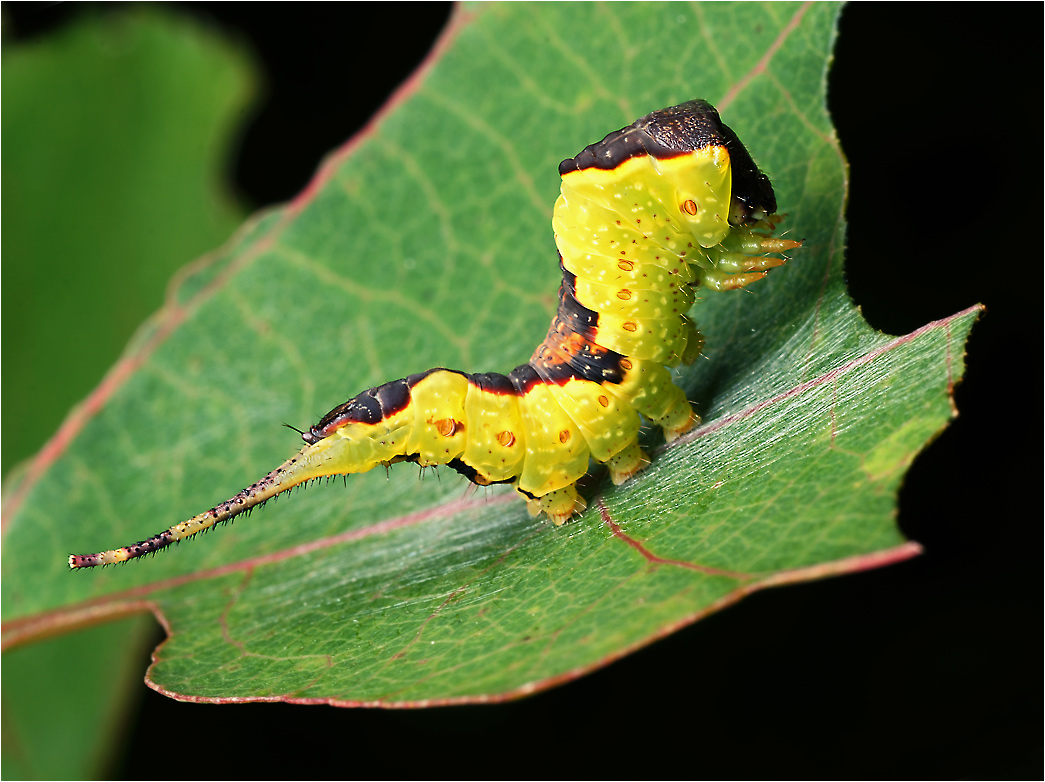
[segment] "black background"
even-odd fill
[[[939,777],[1038,778],[1042,772],[1042,578],[1037,423],[1025,434],[1026,396],[1040,409],[1041,227],[1042,64],[1041,4],[851,4],[842,15],[828,103],[851,168],[847,273],[851,292],[873,326],[898,335],[982,301],[989,310],[972,332],[965,382],[956,391],[960,416],[913,465],[900,496],[900,526],[927,549],[924,557],[882,570],[764,592],[576,682],[511,704],[410,711],[357,710],[266,704],[215,706],[182,704],[146,690],[141,713],[129,721],[129,751],[114,776],[238,778],[295,777]],[[307,183],[321,157],[353,134],[423,58],[451,12],[448,6],[185,4],[177,10],[208,20],[250,44],[266,70],[267,98],[247,130],[230,173],[244,197],[257,206],[290,199]],[[16,39],[43,35],[86,9],[83,5],[4,4]],[[332,107],[326,78],[337,81],[340,101]]]

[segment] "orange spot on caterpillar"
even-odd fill
[[[636,332],[638,329],[638,325],[631,321],[623,323],[622,327],[625,331],[632,332]]]
[[[496,437],[499,444],[504,447],[511,447],[515,442],[515,435],[510,431],[505,430],[497,433]]]
[[[609,407],[609,399],[604,395],[600,395],[597,399],[598,403],[603,407]]]
[[[446,418],[432,422],[441,436],[449,437],[455,434],[460,424],[452,418]]]
[[[616,294],[618,299],[625,300],[630,300],[632,297],[632,292],[627,289],[621,289]]]
[[[569,430],[564,429],[560,431],[559,436],[560,443],[565,444],[570,440],[571,434]]]
[[[698,211],[697,204],[691,198],[683,202],[682,207],[683,211],[691,215],[696,215]]]
[[[629,370],[633,369],[633,364],[631,360],[627,358],[622,358],[619,363],[622,369]]]
[[[617,265],[621,270],[625,271],[629,271],[633,270],[634,266],[634,262],[627,260],[619,260]]]

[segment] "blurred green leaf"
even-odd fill
[[[268,699],[383,705],[493,700],[516,696],[575,677],[762,587],[872,567],[915,554],[894,525],[896,488],[911,459],[951,416],[949,390],[962,372],[962,344],[975,310],[896,339],[871,331],[846,296],[842,274],[845,165],[823,107],[822,85],[838,7],[792,4],[695,6],[623,5],[483,6],[458,13],[432,62],[367,133],[339,150],[295,204],[256,219],[206,267],[187,278],[112,373],[121,382],[49,469],[23,484],[5,544],[3,595],[5,643],[16,643],[46,629],[122,612],[148,599],[172,630],[149,673],[150,685],[184,700]],[[705,296],[692,312],[708,341],[707,358],[680,375],[707,422],[690,437],[659,454],[650,470],[618,489],[595,476],[585,492],[594,499],[584,516],[559,530],[531,520],[519,500],[498,490],[468,495],[457,477],[419,479],[410,467],[353,477],[335,489],[312,489],[175,553],[114,570],[65,576],[63,555],[135,541],[234,493],[297,449],[280,421],[303,425],[367,386],[433,366],[506,371],[525,359],[548,327],[558,277],[549,222],[560,160],[642,114],[693,97],[710,98],[773,179],[792,234],[806,241],[792,262],[747,292]]]
[[[253,91],[254,78],[244,53],[205,30],[164,13],[140,8],[117,15],[85,17],[47,38],[32,43],[4,43],[2,78],[4,249],[3,283],[4,469],[38,449],[69,407],[88,393],[146,315],[158,308],[173,271],[227,238],[243,217],[221,185],[223,164],[233,131]],[[140,698],[141,661],[157,627],[151,617],[139,616],[3,654],[3,778],[79,778],[105,776],[113,760],[113,746],[126,724],[126,710]],[[5,564],[13,556],[5,541]]]
[[[104,778],[112,774],[113,765],[120,760],[119,746],[127,728],[128,714],[141,700],[141,668],[148,642],[155,642],[156,625],[151,617],[138,615],[3,652],[3,779],[65,779]]]
[[[160,307],[168,281],[185,263],[223,242],[244,218],[223,183],[227,148],[253,91],[253,78],[243,54],[213,34],[187,22],[143,7],[120,15],[88,16],[40,42],[3,45],[2,99],[4,233],[2,374],[19,381],[4,384],[3,407],[5,421],[2,460],[6,470],[36,451],[68,410],[94,387],[144,319]],[[46,316],[50,310],[74,314],[78,328],[70,333],[65,320]]]

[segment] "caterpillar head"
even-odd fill
[[[718,111],[705,100],[693,100],[680,105],[654,112],[637,121],[634,126],[648,135],[650,141],[645,145],[649,154],[660,161],[693,155],[708,157],[716,167],[728,167],[728,176],[722,177],[726,181],[720,186],[714,181],[703,182],[715,191],[715,198],[729,198],[728,223],[734,227],[749,226],[760,222],[776,211],[776,198],[769,178],[760,171],[743,144],[732,130],[721,121]],[[701,183],[692,182],[690,188]]]
[[[747,150],[733,131],[722,123],[716,109],[704,100],[695,100],[654,112],[590,145],[574,158],[562,161],[559,172],[574,188],[623,212],[627,206],[674,205],[673,217],[681,222],[702,246],[710,247],[723,241],[731,229],[756,225],[776,211],[776,200],[769,178],[758,169]],[[618,204],[613,204],[608,196],[597,196],[568,174],[588,171],[588,182],[597,188],[613,192]]]

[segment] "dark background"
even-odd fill
[[[1042,571],[1040,521],[1037,421],[1031,449],[1022,450],[1024,395],[1038,410],[1042,275],[1040,270],[1042,107],[1042,6],[1038,4],[850,4],[842,16],[827,101],[851,167],[847,271],[851,293],[873,326],[898,335],[982,301],[988,310],[969,340],[966,379],[955,395],[961,415],[914,464],[900,495],[899,524],[927,553],[914,561],[872,572],[763,592],[577,682],[512,704],[411,711],[356,710],[267,704],[204,706],[179,703],[147,690],[140,715],[129,720],[129,750],[117,777],[287,777],[939,777],[1038,778],[1042,772]],[[256,206],[289,200],[308,182],[321,158],[360,127],[422,59],[451,13],[448,5],[301,4],[179,4],[179,11],[208,20],[251,45],[267,77],[267,95],[229,171],[244,199]],[[3,4],[16,39],[43,35],[86,9],[83,5]],[[323,76],[339,81],[339,102],[332,106]]]

